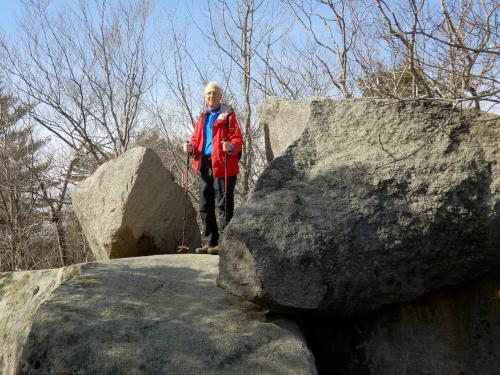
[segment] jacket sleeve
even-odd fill
[[[228,136],[229,140],[234,147],[232,151],[231,150],[231,155],[236,155],[242,150],[243,138],[237,119],[235,112],[231,112],[229,115],[229,127]]]
[[[202,116],[200,116],[197,121],[196,125],[191,137],[190,142],[194,149],[194,155],[196,155],[198,153],[199,141],[198,137],[201,133],[199,127],[203,125],[201,125],[202,121]]]

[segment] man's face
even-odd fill
[[[210,85],[205,88],[204,95],[205,103],[207,104],[208,108],[213,109],[217,108],[220,104],[222,96],[218,91],[217,88],[212,85]]]

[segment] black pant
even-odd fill
[[[217,203],[220,214],[220,221],[223,230],[230,221],[233,216],[234,208],[234,190],[236,183],[237,176],[228,176],[227,197],[227,207],[225,207],[224,190],[224,179],[213,178],[213,174],[211,160],[207,157],[203,157],[201,161],[201,165],[199,173],[200,205],[200,214],[204,227],[204,233],[206,240],[210,246],[214,246],[218,245],[219,235],[217,222],[215,214],[215,204]]]

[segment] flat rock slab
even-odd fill
[[[82,265],[79,275],[60,285],[38,309],[18,365],[18,374],[254,374],[316,374],[314,360],[295,324],[288,320],[266,321],[265,310],[229,295],[217,287],[215,281],[218,270],[218,257],[207,255],[164,255],[94,263]]]
[[[361,315],[389,304],[412,300],[447,285],[458,285],[500,268],[500,117],[474,111],[461,111],[439,102],[360,99],[337,101],[324,98],[316,98],[308,102],[306,127],[299,138],[265,168],[247,202],[240,207],[226,230],[221,246],[219,284],[230,292],[277,310],[320,312],[343,315]],[[274,122],[281,123],[278,110]],[[275,108],[275,101],[270,101],[270,109]]]

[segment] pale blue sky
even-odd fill
[[[17,18],[20,16],[22,7],[22,0],[0,0],[0,30],[8,34],[16,32],[17,25],[16,27]],[[74,0],[51,0],[49,4],[56,6],[73,1]]]
[[[3,31],[8,32],[14,32],[15,28],[16,18],[16,12],[17,14],[20,7],[20,0],[0,0],[0,26]]]
[[[7,34],[16,32],[16,24],[17,18],[21,14],[22,4],[22,0],[0,0],[0,31],[6,32]],[[179,2],[176,0],[155,0],[155,10],[164,8],[180,9],[175,5]],[[51,7],[57,8],[65,4],[70,4],[71,2],[77,0],[50,0]],[[188,3],[192,4],[196,4],[198,0],[192,0],[190,1],[181,1],[180,4]]]

